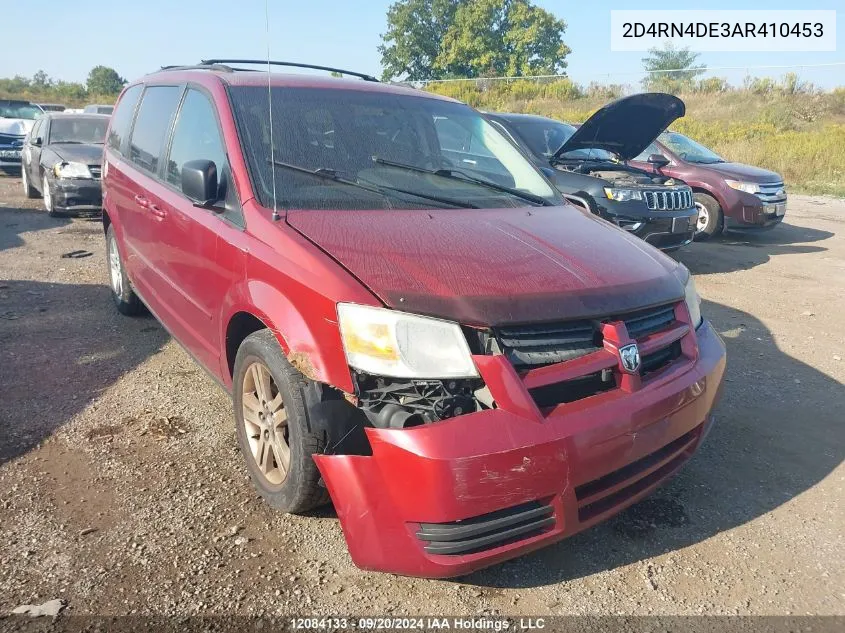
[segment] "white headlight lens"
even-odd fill
[[[685,287],[685,300],[690,316],[691,322],[696,329],[701,325],[703,319],[700,306],[701,300],[697,292],[693,278],[690,275]]]
[[[62,163],[54,165],[54,174],[60,178],[93,178],[87,165],[79,163],[69,162],[71,163]]]
[[[605,187],[604,191],[608,199],[621,202],[633,200],[642,200],[642,191],[631,189],[625,189],[611,188]]]
[[[464,335],[457,323],[380,308],[341,303],[337,306],[340,329],[348,364],[358,370],[378,375],[405,378],[438,378],[477,377],[477,373]]]
[[[727,179],[726,178],[725,183],[730,187],[747,193],[754,194],[759,193],[760,189],[758,184],[749,182],[738,181]]]

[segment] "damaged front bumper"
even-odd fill
[[[682,341],[685,355],[649,377],[627,376],[617,389],[543,410],[537,406],[528,389],[559,378],[580,360],[519,375],[503,355],[473,357],[498,407],[408,429],[366,428],[373,455],[318,455],[314,457],[334,503],[353,560],[360,568],[424,577],[454,577],[530,552],[598,523],[650,493],[689,459],[709,429],[711,411],[720,389],[725,366],[725,346],[707,321],[696,330],[686,327]],[[600,364],[607,360],[598,353],[582,362]]]
[[[48,183],[51,189],[54,210],[62,212],[100,211],[102,207],[102,188],[100,179],[57,178]]]

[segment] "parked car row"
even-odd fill
[[[663,94],[640,94],[618,100],[601,109],[579,127],[540,116],[521,114],[485,113],[496,124],[540,166],[567,200],[613,222],[663,250],[672,251],[694,239],[706,239],[724,230],[764,230],[777,226],[785,217],[787,198],[782,176],[768,170],[726,161],[712,151],[680,133],[667,131],[667,127],[684,113],[684,103],[676,97]]]
[[[24,100],[0,99],[0,170],[7,172],[17,172],[21,169],[25,146],[34,146],[27,137],[36,125],[36,121],[46,114],[65,116],[72,113],[82,113],[82,110],[71,110],[60,104],[34,104]],[[25,183],[24,187],[28,192],[33,191],[40,194],[40,187],[46,173],[47,165],[38,165],[38,173],[30,173],[30,183]],[[84,113],[92,113],[110,115],[113,107],[105,105],[89,105],[84,108]],[[92,206],[91,201],[88,197],[79,209],[72,205],[66,210],[73,211]],[[60,141],[65,144],[89,143],[89,140]],[[102,140],[98,145],[99,154],[102,155]],[[96,180],[99,188],[98,176],[91,175],[91,180]],[[86,124],[69,122],[69,126]],[[44,205],[51,201],[48,197]],[[43,141],[49,140],[45,135]],[[50,156],[49,151],[45,156]]]
[[[273,508],[303,512],[332,499],[354,562],[362,568],[431,577],[459,576],[546,545],[607,519],[651,492],[684,465],[708,434],[725,367],[725,347],[705,317],[689,270],[619,227],[567,203],[537,163],[482,114],[460,102],[336,69],[365,80],[241,71],[244,61],[215,60],[188,67],[171,67],[127,85],[109,122],[103,162],[103,223],[112,296],[118,312],[131,316],[146,306],[205,369],[232,395],[237,436],[253,485]],[[612,182],[611,188],[676,193],[685,187],[662,177],[642,184],[639,170],[628,169],[634,184],[614,181],[617,158],[601,155],[600,169],[577,175]],[[604,138],[601,150],[620,157],[635,153]],[[569,151],[593,151],[573,133]]]

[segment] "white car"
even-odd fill
[[[45,112],[39,107],[26,101],[14,100],[0,100],[0,170],[9,171],[16,171],[20,169],[21,163],[21,153],[25,136],[32,128],[36,119]]]

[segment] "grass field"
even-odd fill
[[[688,135],[713,149],[728,160],[746,163],[773,170],[783,175],[790,190],[810,194],[823,194],[845,197],[845,87],[826,93],[794,91],[775,83],[750,89],[680,94],[687,107],[686,116],[673,124],[672,129]],[[431,84],[429,90],[459,99],[479,108],[496,111],[535,113],[574,123],[581,122],[618,94],[618,89],[593,86],[585,90],[565,80],[542,84],[522,80],[509,83],[499,82],[482,83],[462,82]]]

